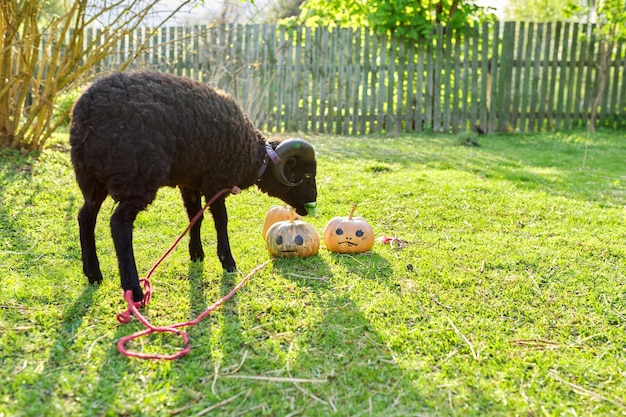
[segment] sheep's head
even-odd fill
[[[310,143],[302,139],[288,139],[277,144],[275,150],[281,161],[276,164],[269,162],[271,176],[265,175],[259,180],[259,187],[268,194],[279,198],[294,208],[299,215],[311,215],[315,217],[317,192],[315,179],[316,173],[316,163],[314,150]]]

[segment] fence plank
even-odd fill
[[[514,70],[513,93],[510,105],[510,116],[511,128],[515,128],[517,126],[521,111],[520,106],[520,102],[523,96],[522,87],[523,57],[525,38],[525,22],[521,22],[517,25],[517,31],[515,35],[516,43],[516,48],[513,60],[514,60],[512,70]]]
[[[587,37],[583,35],[586,34],[588,26],[586,23],[581,26],[581,36],[579,48],[579,53],[576,71],[575,92],[574,101],[575,105],[573,115],[576,120],[577,118],[577,125],[581,125],[581,119],[585,117],[583,108],[585,104],[584,99],[585,92],[584,87],[585,64],[587,59]],[[586,122],[582,122],[582,125],[586,125]]]
[[[538,127],[540,107],[540,95],[541,75],[542,71],[541,62],[542,55],[541,54],[543,43],[543,36],[545,24],[543,23],[537,23],[535,34],[536,38],[534,46],[533,63],[530,103],[529,130],[534,131],[535,129],[540,130],[540,126]]]
[[[441,132],[441,106],[442,94],[441,90],[442,82],[443,50],[443,29],[440,25],[435,32],[435,51],[433,64],[431,70],[433,75],[432,79],[432,83],[429,88],[430,92],[430,100],[432,103],[432,124],[434,132]]]
[[[586,74],[585,81],[585,105],[584,107],[585,113],[584,117],[588,123],[589,114],[591,106],[595,99],[595,95],[593,89],[594,80],[598,79],[593,75],[596,71],[596,64],[597,60],[594,55],[595,51],[595,37],[591,31],[590,41],[586,43],[588,48],[587,55],[587,59],[585,63]]]
[[[489,56],[489,25],[485,22],[482,26],[482,31],[481,35],[482,37],[480,46],[481,52],[481,72],[480,70],[481,78],[481,85],[479,106],[480,124],[487,132],[488,130],[488,117],[489,105],[488,98],[490,95],[491,86]]]
[[[491,56],[489,59],[488,64],[490,79],[487,101],[488,105],[488,121],[487,123],[489,131],[497,131],[498,98],[497,95],[498,91],[499,73],[499,58],[500,36],[500,27],[499,22],[495,21],[493,28],[493,33],[491,39],[492,42],[491,47]]]
[[[363,52],[362,57],[362,64],[363,66],[361,76],[361,99],[359,105],[360,109],[359,116],[359,129],[358,133],[363,134],[367,133],[367,128],[368,126],[367,121],[370,99],[369,101],[370,75],[371,71],[370,52],[371,38],[369,29],[363,29],[362,48]]]
[[[572,125],[572,119],[575,108],[574,100],[575,84],[575,74],[577,66],[576,64],[578,43],[577,40],[579,27],[578,23],[572,24],[572,31],[570,45],[568,49],[567,64],[567,79],[566,96],[564,104],[564,123],[563,125],[564,129],[570,129]]]
[[[329,63],[327,58],[328,52],[327,48],[329,47],[329,34],[327,29],[320,29],[319,31],[320,35],[317,47],[320,59],[317,63],[318,69],[318,77],[317,81],[319,86],[319,96],[317,100],[319,104],[317,115],[317,131],[320,133],[324,132],[324,116],[326,109],[326,99],[327,101],[326,93],[327,89],[325,80],[328,80],[328,69]]]
[[[515,47],[515,22],[506,22],[503,29],[503,33],[500,56],[497,60],[500,62],[498,76],[498,90],[496,95],[497,99],[495,112],[497,116],[496,130],[501,132],[510,130],[511,113],[510,106],[513,83],[513,63]]]
[[[311,37],[312,35],[310,27],[306,27],[302,33],[302,41],[301,39],[302,47],[303,61],[301,67],[302,74],[301,75],[301,102],[302,106],[300,110],[301,114],[300,122],[298,129],[305,132],[308,132],[310,128],[310,102],[312,82],[311,79],[311,66],[310,64],[312,56],[312,50],[306,46],[311,45]]]
[[[555,93],[557,77],[557,72],[559,64],[559,59],[558,59],[561,31],[560,21],[550,25],[554,28],[554,36],[548,36],[549,39],[548,44],[552,49],[546,57],[546,61],[549,67],[549,82],[547,88],[547,95],[544,114],[546,118],[545,130],[552,130],[555,123],[555,114],[554,110],[555,102]]]
[[[450,131],[450,125],[452,118],[451,112],[452,112],[451,96],[452,84],[454,78],[451,69],[453,57],[452,52],[452,31],[448,27],[443,34],[442,50],[443,54],[442,58],[443,64],[442,80],[443,90],[442,126],[441,127],[441,131],[446,133]]]
[[[428,49],[424,44],[420,44],[417,49],[417,70],[416,89],[415,87],[416,94],[415,117],[415,127],[413,131],[418,132],[422,132],[425,125],[425,116],[429,111],[429,106],[426,91],[428,88],[427,84],[428,84],[425,74],[425,62],[427,59],[428,53]]]
[[[451,117],[449,122],[450,130],[455,133],[459,133],[462,117],[462,106],[461,102],[462,88],[461,61],[462,57],[461,52],[461,48],[462,40],[458,31],[454,31],[454,33],[450,35],[452,40],[454,38],[453,46],[454,44],[454,55],[453,69],[450,71],[454,78],[453,82],[451,102]]]
[[[559,70],[558,83],[556,94],[556,101],[555,114],[554,129],[558,131],[564,123],[564,117],[563,104],[567,78],[566,79],[567,58],[566,54],[569,47],[569,25],[563,25],[560,21],[557,24],[557,33],[563,33],[562,38],[558,41],[560,45],[555,54],[556,56],[558,53],[558,66]]]
[[[469,116],[467,107],[468,99],[469,80],[467,76],[469,59],[466,40],[468,33],[465,29],[460,29],[455,32],[455,54],[456,58],[455,65],[455,79],[456,77],[454,96],[455,113],[453,123],[453,132],[462,132],[468,129],[467,121]]]
[[[350,133],[354,135],[358,134],[360,125],[359,120],[359,114],[360,108],[359,104],[360,90],[363,86],[362,81],[362,73],[363,65],[360,52],[362,47],[361,44],[363,37],[362,30],[358,28],[354,34],[354,42],[351,57],[351,61],[348,75],[350,79],[351,85],[349,96],[351,111],[349,120],[350,126]]]
[[[393,101],[395,78],[395,64],[397,56],[397,43],[393,38],[392,40],[387,41],[388,57],[385,61],[386,62],[385,69],[385,76],[383,84],[386,87],[385,92],[385,98],[383,114],[383,132],[393,132],[394,126],[394,99]]]
[[[622,45],[620,42],[616,47],[615,59],[610,59],[610,67],[612,84],[609,86],[607,81],[607,89],[610,93],[610,99],[609,104],[607,107],[607,111],[608,115],[606,124],[610,127],[617,127],[618,118],[617,120],[616,115],[618,108],[617,103],[619,88],[619,63],[622,51]]]
[[[617,70],[620,75],[620,81],[617,89],[618,91],[617,93],[618,97],[616,101],[617,104],[616,107],[618,109],[615,116],[618,120],[615,126],[619,127],[626,126],[626,104],[626,43],[621,43],[621,56],[619,56],[616,65]]]
[[[416,108],[418,104],[416,101],[415,92],[415,85],[416,79],[415,77],[417,69],[415,63],[416,58],[415,51],[415,44],[411,42],[408,46],[406,71],[407,81],[407,92],[404,111],[404,132],[411,132],[415,130],[416,122]]]
[[[332,132],[344,134],[344,116],[349,110],[345,94],[349,91],[348,81],[346,75],[346,56],[348,52],[346,48],[348,48],[351,41],[350,37],[351,31],[338,31],[337,35],[337,70],[336,109],[334,113],[334,124]]]
[[[610,94],[609,90],[612,77],[610,58],[607,63],[606,72],[605,89],[604,93],[601,98],[600,104],[600,108],[598,110],[598,125],[602,125],[606,124],[608,120],[608,116],[607,109],[609,101]],[[601,42],[598,46],[598,54],[601,55],[603,46]],[[599,88],[600,78],[598,73],[596,80],[596,87]],[[597,71],[599,72],[599,66],[596,66]]]
[[[312,52],[310,61],[311,69],[311,85],[310,116],[310,130],[314,132],[320,132],[319,123],[319,103],[318,99],[320,96],[320,86],[319,82],[320,78],[320,64],[319,60],[320,55],[319,51],[321,42],[321,28],[316,28],[311,34],[312,38],[310,48]]]
[[[376,116],[377,116],[376,132],[384,132],[385,114],[385,104],[386,100],[385,93],[386,67],[387,59],[387,36],[377,36],[378,42],[379,63],[377,64],[378,74],[377,78],[378,86],[378,98],[377,102],[378,104]]]
[[[392,98],[394,92],[396,95],[394,113],[395,122],[393,132],[398,133],[403,131],[404,111],[407,107],[405,103],[405,82],[406,60],[406,42],[398,42],[397,49],[398,47],[397,63],[396,67],[398,71],[394,71],[397,78],[396,83],[392,92]]]
[[[480,37],[479,26],[475,25],[472,30],[471,41],[472,45],[471,62],[471,72],[467,75],[470,79],[471,92],[470,99],[469,120],[472,127],[474,127],[480,124],[479,113],[479,105],[480,95],[478,91],[480,83],[479,82],[479,51]]]
[[[551,57],[551,39],[552,23],[548,22],[543,25],[544,30],[542,34],[544,40],[543,45],[543,55],[540,55],[539,69],[540,77],[539,83],[540,87],[537,105],[537,131],[541,131],[544,130],[545,119],[547,115],[546,112],[547,104],[549,99],[548,94],[549,72]]]

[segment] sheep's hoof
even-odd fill
[[[198,262],[196,261],[202,262],[204,259],[204,253],[190,253],[190,258],[192,262]]]
[[[135,288],[133,288],[131,289],[133,293],[133,301],[136,302],[142,302],[144,299],[144,295],[142,289],[139,287]]]
[[[192,262],[201,261],[203,261],[205,256],[204,252],[201,246],[199,247],[192,247],[196,245],[189,244],[189,250],[190,258]]]
[[[87,277],[90,284],[99,284],[101,283],[103,279],[102,274],[99,270],[97,273],[89,274],[85,274]]]

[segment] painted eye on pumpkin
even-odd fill
[[[301,235],[297,235],[294,240],[295,244],[301,246],[304,242],[304,240],[302,236]]]
[[[357,230],[355,234],[356,234],[357,237],[361,237],[365,234],[364,233],[363,231],[359,229],[360,230]]]
[[[337,228],[339,229],[336,229],[335,233],[340,236],[343,235],[343,230],[341,228]]]
[[[280,235],[276,237],[276,243],[277,245],[281,245],[283,242],[283,237]]]

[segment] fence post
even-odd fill
[[[508,131],[512,129],[511,122],[511,117],[510,106],[513,83],[513,62],[515,47],[515,22],[505,22],[501,46],[501,58],[497,60],[500,68],[498,72],[498,87],[496,93],[497,100],[494,113],[497,115],[497,131]]]
[[[491,87],[489,55],[489,27],[486,21],[482,24],[481,43],[480,42],[481,50],[481,84],[479,107],[479,112],[480,126],[486,131],[488,131],[488,123],[489,101]]]

